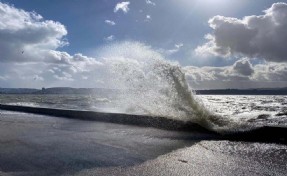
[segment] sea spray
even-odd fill
[[[107,82],[112,88],[116,88],[122,90],[122,92],[117,99],[117,107],[124,110],[126,113],[139,114],[146,114],[154,116],[163,116],[163,117],[186,121],[191,121],[199,124],[209,129],[216,130],[227,130],[229,125],[234,124],[230,120],[214,114],[206,109],[202,103],[198,99],[191,90],[186,80],[185,75],[178,63],[166,60],[160,53],[151,49],[150,47],[138,42],[123,42],[110,45],[102,49],[101,56],[107,68],[105,69],[109,75],[109,78]]]

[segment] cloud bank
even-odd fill
[[[210,54],[218,56],[228,57],[232,55],[237,55],[252,58],[261,58],[267,61],[278,62],[287,62],[287,51],[286,47],[287,35],[287,3],[274,3],[271,7],[264,11],[263,15],[255,16],[257,15],[247,16],[241,19],[221,16],[216,16],[210,19],[208,23],[213,30],[213,34],[207,34],[205,38],[209,41],[201,46],[197,47],[196,53],[200,55]]]
[[[248,88],[256,88],[260,87],[264,88],[269,87],[287,87],[287,63],[280,63],[270,62],[262,64],[252,65],[248,58],[242,58],[230,66],[220,67],[202,67],[188,66],[183,68],[189,81],[194,88],[203,89],[209,88],[207,89],[219,88],[217,89],[226,88],[239,88],[243,89]]]

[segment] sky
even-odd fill
[[[105,87],[113,85],[110,79],[110,73],[119,62],[123,65],[131,67],[144,62],[149,62],[149,58],[156,57],[181,66],[191,87],[196,89],[259,88],[287,87],[287,1],[257,0],[123,0],[0,0],[0,87],[15,87],[32,88],[69,86],[74,87]],[[144,77],[147,73],[142,70],[138,70]]]

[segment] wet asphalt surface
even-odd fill
[[[3,174],[8,173],[16,175],[51,175],[72,174],[80,171],[84,169],[99,167],[128,167],[140,164],[146,161],[180,148],[190,146],[201,140],[210,138],[209,134],[169,131],[152,128],[141,127],[91,121],[86,121],[69,119],[47,116],[23,113],[4,111],[0,111],[0,170]]]
[[[215,140],[213,134],[201,132],[189,132],[171,131],[152,128],[108,123],[93,121],[89,121],[70,119],[16,112],[4,111],[0,111],[0,175],[14,175],[18,176],[47,175],[122,175],[285,175],[287,172],[287,149],[286,145],[276,144],[269,144],[254,142],[234,142],[226,140]]]

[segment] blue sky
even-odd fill
[[[129,10],[127,14],[120,12],[114,14],[114,9],[116,4],[123,1],[115,0],[59,0],[55,1],[47,0],[12,0],[8,1],[3,1],[12,4],[17,8],[23,9],[27,11],[34,11],[41,15],[48,20],[58,21],[67,27],[68,33],[66,37],[70,44],[60,49],[72,54],[79,53],[83,53],[89,56],[93,56],[95,49],[102,45],[106,44],[104,38],[114,34],[116,41],[131,40],[143,42],[156,48],[173,49],[175,44],[183,43],[184,45],[181,51],[169,58],[178,60],[184,65],[196,65],[200,66],[207,65],[220,65],[227,64],[226,60],[218,59],[212,59],[206,63],[202,63],[192,56],[192,52],[196,47],[204,42],[204,35],[212,30],[208,25],[208,19],[216,15],[220,15],[241,18],[247,15],[254,15],[261,14],[263,9],[267,9],[276,1],[260,0],[216,0],[180,0],[168,0],[166,1],[154,0],[155,6],[147,4],[145,0],[136,0],[130,1]],[[110,26],[105,24],[105,20],[110,20],[115,22],[116,26]],[[146,15],[150,15],[151,19],[148,23],[146,20]]]
[[[272,64],[285,63],[286,59],[274,55],[274,59],[265,57],[273,57],[272,53],[263,54],[258,52],[251,52],[253,53],[235,50],[227,55],[219,52],[210,52],[213,54],[198,54],[198,48],[205,45],[208,41],[205,36],[216,32],[207,21],[218,15],[225,17],[219,20],[224,21],[229,17],[240,19],[249,16],[256,16],[265,15],[263,11],[269,8],[278,1],[266,0],[168,0],[164,1],[156,0],[131,0],[127,1],[111,0],[28,0],[1,0],[2,4],[12,7],[17,10],[22,9],[28,13],[35,12],[43,17],[42,22],[49,20],[60,23],[65,29],[68,34],[62,33],[56,40],[70,43],[65,45],[50,46],[46,49],[67,53],[72,57],[79,53],[83,56],[96,59],[101,57],[99,50],[104,46],[120,43],[125,41],[138,42],[163,55],[165,59],[179,62],[187,71],[189,67],[197,67],[193,70],[200,69],[199,73],[202,72],[200,80],[195,80],[195,75],[190,75],[191,80],[197,84],[196,88],[218,88],[239,87],[235,84],[229,82],[237,82],[232,78],[228,78],[228,84],[213,85],[213,83],[201,83],[206,86],[201,86],[199,82],[207,78],[202,78],[207,68],[202,67],[222,68],[224,73],[231,69],[236,67],[236,62],[238,61],[247,67],[254,69],[256,65],[264,68]],[[26,87],[57,86],[68,85],[66,83],[58,83],[45,73],[31,73],[31,78],[36,76],[40,78],[38,83],[28,85],[18,80],[19,84],[11,83],[13,81],[8,79],[11,75],[11,69],[5,71],[0,71],[0,87]],[[275,85],[269,81],[277,80],[276,86],[281,87],[286,85],[286,79],[276,78],[269,79],[270,75],[266,76],[266,79],[260,78],[251,78],[251,75],[243,75],[236,76],[250,76],[245,80],[253,83],[242,88],[257,87],[268,87]],[[126,9],[120,8],[115,12],[116,5],[126,2]],[[70,74],[70,80],[78,80],[70,73],[63,71],[61,76]],[[8,53],[7,48],[3,47],[0,50]],[[215,83],[219,76],[213,75]],[[94,87],[91,85],[83,84],[83,87]],[[69,81],[68,86],[76,86]],[[223,48],[218,42],[215,46],[219,46]],[[189,70],[188,73],[192,74],[194,72]],[[5,63],[10,58],[5,58]],[[215,35],[215,38],[223,37]],[[205,48],[204,52],[209,50]],[[215,49],[211,47],[208,49]]]

